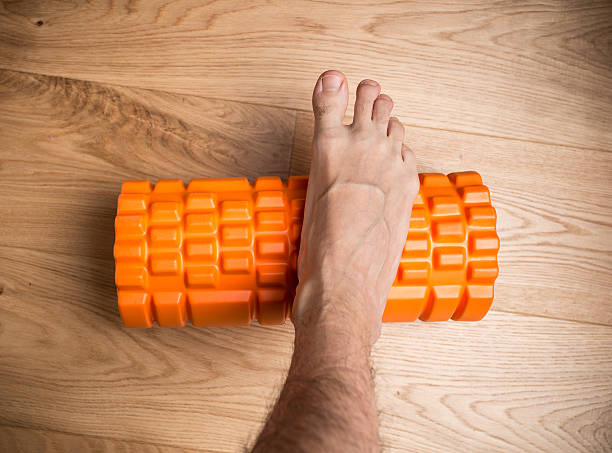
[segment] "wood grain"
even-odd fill
[[[135,442],[130,442],[79,435],[69,434],[44,430],[39,430],[7,426],[0,426],[0,451],[14,453],[63,453],[67,452],[90,453],[185,453],[203,452],[206,450],[197,450]]]
[[[612,4],[608,1],[491,2],[484,0],[461,3],[417,1],[382,2],[367,0],[355,4],[337,1],[241,1],[159,0],[143,2],[98,0],[66,2],[4,2],[0,16],[0,67],[67,77],[290,108],[309,110],[312,85],[318,73],[333,67],[344,71],[353,84],[366,77],[378,79],[397,102],[398,115],[412,125],[608,150],[612,147],[612,77],[612,55],[610,51]]]
[[[221,451],[237,451],[254,438],[268,409],[272,403],[290,362],[292,326],[236,328],[131,330],[121,327],[112,294],[112,277],[91,254],[76,250],[62,254],[5,246],[1,250],[6,285],[0,308],[0,381],[0,423],[121,440]],[[482,323],[462,323],[385,325],[374,359],[383,444],[389,452],[415,448],[424,452],[451,449],[460,441],[465,451],[605,451],[612,447],[612,360],[612,327],[589,325],[521,315],[490,313]]]
[[[300,2],[163,0],[76,2],[1,2],[0,12],[0,96],[0,451],[124,451],[128,452],[239,451],[253,441],[282,384],[292,353],[293,327],[128,330],[120,325],[113,279],[113,223],[119,184],[126,179],[148,179],[302,174],[308,172],[312,122],[309,111],[311,86],[320,71],[339,65],[353,84],[363,77],[377,78],[396,102],[396,111],[408,124],[407,140],[416,151],[421,171],[479,170],[492,191],[502,243],[495,310],[479,323],[407,324],[385,325],[373,358],[384,451],[491,451],[612,452],[612,128],[611,3],[603,1],[501,2],[341,2],[334,0]]]
[[[425,128],[407,127],[406,141],[416,153],[420,171],[449,173],[455,171],[478,170],[491,191],[493,204],[498,214],[498,230],[501,240],[499,259],[500,269],[493,309],[612,325],[612,158],[610,153],[429,129]],[[313,127],[312,115],[300,112],[296,119],[295,137],[291,173],[308,174]]]
[[[187,181],[194,177],[246,176],[252,179],[261,175],[285,175],[288,169],[294,122],[294,112],[281,109],[135,89],[128,89],[65,79],[6,71],[0,71],[0,113],[2,124],[2,185],[16,187],[29,183],[28,177],[35,168],[43,168],[48,174],[47,182],[65,189],[97,192],[110,189],[115,193],[124,179],[142,179],[181,178]],[[46,182],[36,178],[36,183]]]

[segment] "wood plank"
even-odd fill
[[[1,247],[0,256],[5,286],[0,305],[0,371],[0,423],[122,440],[218,451],[235,451],[252,441],[277,393],[288,366],[292,349],[292,327],[205,328],[130,330],[120,326],[112,286],[111,263],[97,258],[97,254],[79,249],[62,254],[15,247]],[[460,442],[467,451],[605,451],[611,447],[612,409],[612,327],[591,325],[504,313],[491,313],[480,323],[403,324],[385,325],[374,359],[383,444],[390,451],[402,451],[409,446],[423,452],[450,450]]]
[[[31,184],[39,185],[44,199],[44,188],[50,186],[76,192],[117,194],[121,181],[128,179],[143,179],[180,178],[186,181],[196,177],[245,176],[252,179],[262,175],[287,175],[292,144],[295,112],[282,109],[152,91],[107,86],[94,83],[1,70],[0,75],[0,157],[2,161],[0,184],[3,190],[23,191]],[[32,202],[38,199],[32,194]]]
[[[188,450],[181,448],[136,442],[131,442],[50,431],[8,426],[0,426],[0,450],[4,452],[19,453],[63,453],[67,452],[94,453],[187,453],[203,452],[206,450]]]
[[[416,153],[420,171],[448,172],[468,170],[478,170],[491,191],[493,203],[498,213],[498,229],[501,239],[501,247],[499,256],[500,270],[493,309],[612,325],[612,174],[612,157],[610,153],[414,127],[407,127],[406,141]],[[308,174],[310,162],[310,147],[313,131],[312,115],[301,112],[297,115],[292,166],[292,174]]]
[[[612,363],[609,358],[612,346],[612,328],[605,326],[591,326],[548,319],[508,314],[490,313],[485,321],[478,323],[452,323],[400,325],[385,326],[375,354],[374,365],[384,445],[392,450],[429,451],[433,452],[462,450],[467,451],[590,451],[608,452],[612,446]],[[594,365],[584,363],[585,358]]]
[[[611,3],[607,1],[557,0],[545,3],[530,1],[492,3],[486,0],[459,3],[419,1],[399,2],[360,1],[357,7],[334,1],[221,2],[155,0],[144,2],[95,0],[66,3],[4,3],[0,15],[0,67],[61,76],[305,110],[309,110],[312,85],[318,73],[331,67],[345,71],[353,85],[364,77],[376,78],[397,102],[397,112],[404,121],[414,125],[608,150],[612,148],[612,60],[609,54]]]

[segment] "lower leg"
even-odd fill
[[[394,103],[388,96],[380,94],[380,84],[367,79],[358,85],[353,124],[346,126],[342,123],[348,100],[348,85],[344,75],[336,71],[329,71],[321,75],[314,89],[315,137],[298,266],[299,284],[293,310],[296,336],[294,354],[288,377],[280,397],[255,446],[254,451],[374,451],[378,449],[378,427],[373,384],[369,361],[371,347],[378,337],[387,295],[393,282],[408,229],[412,205],[419,188],[414,155],[403,144],[404,129],[399,120],[389,117]]]

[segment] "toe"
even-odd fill
[[[404,127],[400,121],[395,117],[391,117],[388,122],[387,135],[395,142],[403,142],[404,138],[404,134],[405,132]]]
[[[380,85],[375,81],[366,79],[361,82],[357,88],[356,98],[354,110],[354,117],[353,124],[357,126],[363,126],[371,124],[372,120],[372,112],[374,103],[380,92]]]
[[[342,126],[342,122],[345,115],[348,101],[348,95],[347,80],[343,73],[334,70],[330,70],[321,74],[314,88],[312,100],[315,119],[315,127],[327,129]]]
[[[372,120],[382,132],[387,132],[390,114],[393,108],[393,103],[392,99],[388,96],[384,94],[380,94],[376,99],[373,106]]]

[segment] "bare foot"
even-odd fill
[[[372,343],[378,336],[386,299],[395,276],[408,229],[412,205],[418,191],[419,184],[414,155],[403,143],[404,128],[397,118],[389,117],[394,104],[390,97],[380,93],[381,86],[373,80],[364,80],[358,85],[352,125],[343,125],[348,99],[348,84],[344,75],[337,71],[327,71],[320,76],[315,86],[313,96],[313,108],[315,116],[315,129],[313,152],[298,265],[299,285],[293,312],[296,329],[311,318],[320,323],[322,317],[332,316],[337,322],[338,316],[346,323],[366,324],[368,340]]]

